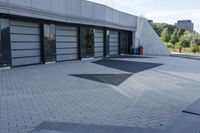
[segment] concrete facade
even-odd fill
[[[53,20],[64,22],[72,23],[85,24],[101,26],[106,26],[114,28],[130,30],[134,30],[136,29],[137,21],[137,17],[135,16],[124,13],[103,5],[97,4],[83,0],[30,0],[0,0],[0,12],[2,13],[18,15],[22,16],[26,16],[34,18],[38,18],[42,19]]]
[[[139,47],[137,46],[142,45],[144,48],[144,54],[147,55],[162,55],[167,56],[165,55],[170,55],[170,51],[168,50],[166,46],[160,38],[153,29],[149,23],[145,18],[139,18],[138,16],[137,23],[137,27],[135,43],[136,43],[135,47]]]
[[[0,26],[4,24],[4,18],[7,22],[7,32],[4,32],[4,35],[11,39],[6,41],[10,42],[10,48],[4,49],[2,51],[11,51],[8,57],[9,53],[3,54],[6,56],[6,61],[1,59],[1,58],[5,58],[0,56],[0,67],[8,64],[2,63],[3,62],[10,62],[11,66],[16,66],[45,63],[46,59],[45,51],[47,52],[51,51],[51,61],[64,61],[68,60],[81,59],[81,55],[83,53],[82,45],[88,45],[82,43],[83,41],[84,32],[85,28],[90,28],[92,35],[90,40],[92,45],[94,45],[91,51],[95,53],[93,57],[99,57],[98,53],[102,57],[124,54],[131,54],[131,48],[136,48],[140,45],[143,45],[144,49],[144,54],[151,55],[169,55],[169,52],[165,46],[150,26],[145,20],[139,17],[122,12],[111,8],[107,6],[98,4],[83,0],[45,0],[41,1],[37,0],[0,0],[0,13],[2,17],[0,18],[1,22]],[[46,48],[45,39],[55,42],[54,46]],[[8,45],[5,41],[0,45]],[[100,29],[102,33],[94,33],[99,31]],[[3,29],[0,30],[3,34]],[[46,36],[45,33],[50,35]],[[49,48],[55,48],[50,50]],[[11,58],[10,61],[7,59]],[[96,45],[101,43],[101,45]]]
[[[192,32],[194,31],[194,25],[191,20],[181,20],[177,21],[178,22],[174,25],[177,26],[179,28],[183,29],[187,31]]]

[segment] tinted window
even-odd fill
[[[94,33],[93,28],[81,28],[80,33],[81,31],[81,54],[82,58],[85,58],[94,57]]]
[[[10,64],[10,40],[9,25],[9,20],[5,19],[0,19],[0,66],[3,66],[1,65],[5,66]]]
[[[55,32],[55,25],[44,25],[44,50],[45,62],[54,61],[55,61],[56,51],[55,52],[56,47]]]
[[[2,56],[2,43],[1,30],[1,19],[0,21],[0,56]]]
[[[128,43],[129,39],[128,38],[128,32],[121,32],[120,39],[120,54],[128,54],[129,49],[128,48],[129,44]]]

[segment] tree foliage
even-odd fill
[[[170,38],[170,34],[169,33],[168,28],[166,28],[162,31],[161,36],[162,40],[165,42],[169,42]]]
[[[164,23],[154,23],[152,26],[156,32],[166,44],[168,48],[170,48],[174,49],[179,48],[181,53],[181,49],[184,48],[190,48],[192,52],[197,53],[195,52],[200,52],[200,34],[196,32],[191,32],[193,33],[183,30],[185,29],[179,29],[175,26]]]
[[[183,48],[190,47],[191,38],[190,37],[190,33],[188,32],[183,32],[185,33],[181,36],[180,37],[180,41],[179,39],[178,46],[181,47],[185,47]]]
[[[172,35],[171,36],[170,42],[175,45],[179,40],[178,33],[178,29],[175,29]]]
[[[171,35],[176,28],[176,26],[171,25],[164,23],[154,23],[152,26],[153,28],[160,37],[161,35],[161,34],[165,28],[168,28],[169,35],[170,33]]]
[[[191,41],[192,44],[199,45],[200,47],[200,34],[199,34],[195,32],[194,31]]]

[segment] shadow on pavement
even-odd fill
[[[140,62],[132,61],[128,61],[114,60],[108,59],[104,59],[102,60],[94,61],[93,63],[104,66],[120,70],[127,72],[134,73],[132,74],[136,73],[150,69],[163,65],[164,64],[154,63]]]

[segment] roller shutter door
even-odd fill
[[[39,24],[33,23],[22,22],[16,21],[11,21],[10,24],[11,45],[11,50],[12,66],[17,66],[34,64],[38,64],[41,62],[40,51],[40,31]]]
[[[109,55],[118,55],[119,51],[118,53],[119,48],[119,44],[118,46],[119,42],[119,39],[118,32],[114,31],[110,31],[109,44]]]
[[[78,32],[76,27],[70,27],[60,26],[56,26],[56,47],[57,61],[61,61],[74,60],[78,59],[78,39],[77,35]]]
[[[95,33],[95,57],[103,57],[104,55],[104,37],[103,30],[97,30],[96,28]]]

